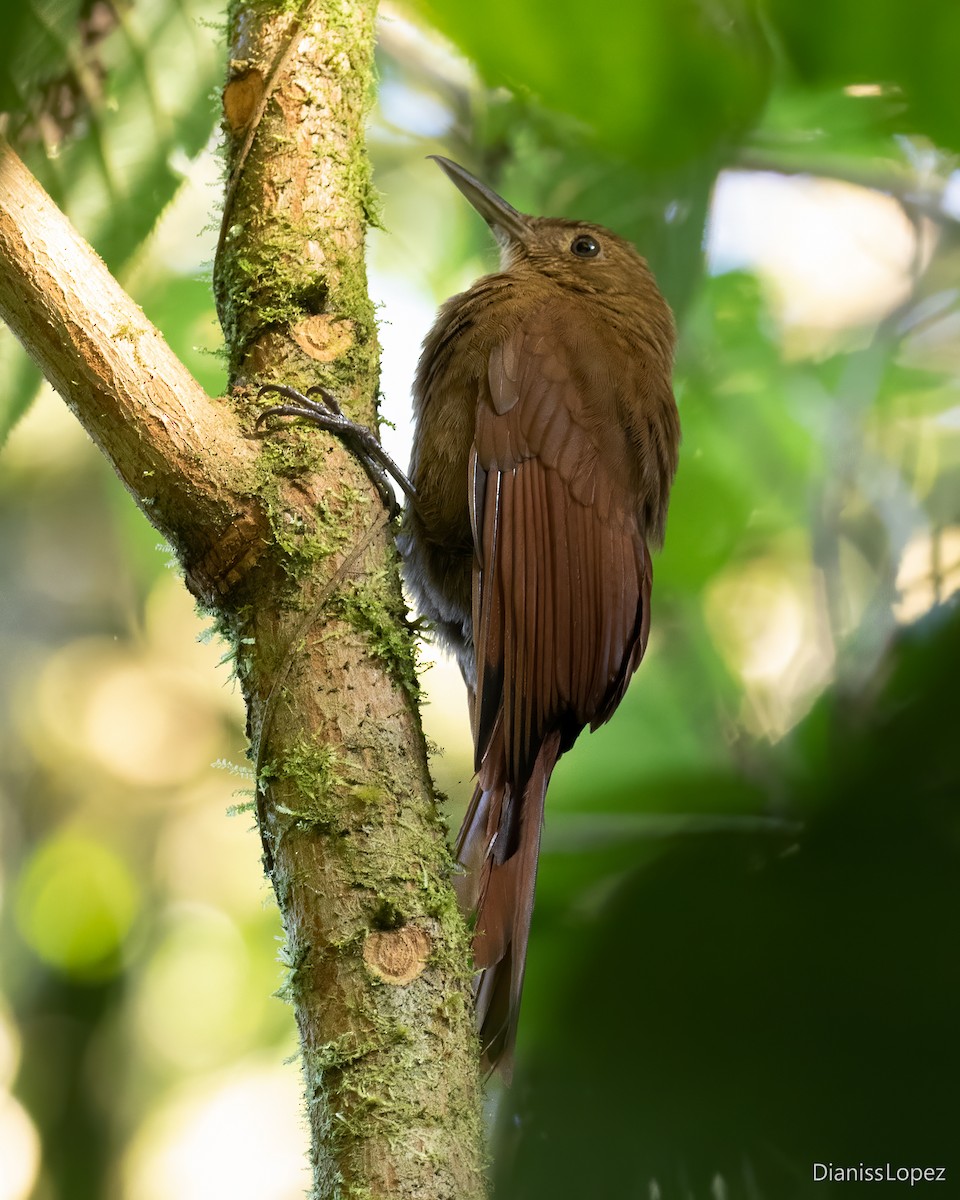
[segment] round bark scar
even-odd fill
[[[291,327],[290,334],[297,346],[306,354],[315,360],[322,362],[332,362],[352,347],[355,341],[352,322],[348,320],[336,319],[327,314],[321,314],[308,317]]]
[[[432,948],[431,938],[425,931],[415,926],[405,926],[397,930],[371,932],[364,941],[363,958],[368,968],[377,976],[385,981],[398,986],[408,984],[419,976],[424,968]]]
[[[227,85],[223,94],[224,113],[231,132],[238,133],[246,127],[254,115],[261,100],[264,88],[264,77],[255,67],[232,79]]]

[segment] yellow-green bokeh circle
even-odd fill
[[[15,903],[16,921],[24,938],[41,960],[71,976],[99,978],[114,972],[118,955],[139,908],[140,892],[136,882],[120,858],[102,842],[73,833],[60,833],[47,840],[32,855],[19,879]]]

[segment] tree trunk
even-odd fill
[[[223,99],[230,171],[215,285],[231,366],[232,399],[210,401],[8,148],[0,161],[0,312],[91,433],[151,521],[177,547],[191,591],[213,612],[235,651],[258,773],[257,799],[265,865],[284,918],[289,993],[299,1025],[312,1145],[315,1198],[478,1200],[483,1194],[479,1076],[471,1010],[469,942],[450,887],[451,862],[429,775],[418,712],[414,649],[399,588],[396,554],[386,514],[365,473],[337,441],[309,427],[254,433],[257,382],[280,381],[302,387],[323,381],[353,418],[372,424],[377,381],[375,325],[365,286],[362,242],[373,204],[362,128],[371,89],[374,5],[363,0],[323,0],[294,15],[278,4],[234,4],[230,13],[230,69]]]

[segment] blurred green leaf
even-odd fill
[[[502,106],[514,114],[503,144],[510,148],[497,183],[524,211],[598,221],[633,242],[649,263],[661,288],[676,312],[682,316],[703,273],[702,241],[709,200],[721,159],[718,149],[678,163],[660,164],[631,157],[613,157],[578,125],[532,104],[508,100]]]
[[[678,369],[678,393],[684,439],[682,457],[671,505],[669,554],[658,577],[658,586],[698,589],[737,553],[750,554],[750,545],[802,523],[807,512],[817,441],[809,406],[799,412],[792,400],[791,383],[798,372],[783,361],[775,329],[756,278],[735,272],[708,279],[685,326]]]
[[[40,373],[12,333],[4,326],[0,326],[0,374],[5,384],[0,394],[0,448],[29,407],[35,396],[42,380]]]
[[[648,166],[672,166],[738,140],[761,110],[769,84],[769,51],[753,5],[746,0],[647,0],[643,4],[620,2],[589,13],[573,0],[527,0],[522,5],[499,0],[481,5],[466,5],[444,0],[417,0],[415,7],[474,60],[489,83],[535,94],[547,107],[570,114],[587,124],[601,143],[624,157]]]
[[[216,0],[179,0],[168,5],[139,5],[120,15],[117,25],[97,48],[98,64],[106,74],[101,88],[80,93],[87,106],[78,124],[47,154],[34,129],[29,142],[19,147],[31,169],[115,274],[121,274],[181,185],[185,166],[211,138],[217,114],[213,96],[222,71],[214,35],[206,25],[221,14]],[[21,108],[33,87],[76,62],[74,26],[83,9],[74,5],[58,6],[55,0],[38,1],[37,6],[24,9],[17,35],[30,50],[24,63],[16,52],[7,59],[7,78]],[[20,357],[17,367],[7,373],[0,423],[0,443],[35,397],[40,374]]]
[[[802,79],[815,84],[829,83],[837,87],[878,85],[885,89],[886,124],[905,133],[926,135],[940,146],[960,150],[960,94],[956,86],[957,50],[960,45],[960,6],[940,0],[918,0],[910,5],[869,0],[818,0],[800,5],[793,0],[772,0],[767,9],[790,61]]]
[[[760,122],[747,139],[748,147],[769,151],[771,165],[810,171],[819,168],[827,173],[836,172],[843,178],[860,174],[878,178],[883,171],[901,172],[906,179],[910,166],[907,152],[892,136],[897,116],[903,112],[903,98],[884,95],[847,93],[833,81],[815,83],[790,77],[780,80],[772,92]]]
[[[14,112],[24,109],[29,103],[38,86],[52,81],[70,69],[79,40],[80,17],[87,5],[85,0],[24,0],[9,6],[4,14],[4,37],[0,46],[0,112]]]
[[[183,0],[169,5],[136,5],[103,44],[103,56],[108,72],[105,105],[93,115],[87,135],[68,141],[47,169],[31,161],[54,196],[116,274],[149,233],[182,182],[184,165],[206,144],[213,131],[217,115],[213,97],[222,69],[213,32],[202,24],[220,15],[214,0]]]

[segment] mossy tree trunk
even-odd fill
[[[435,810],[418,716],[412,639],[405,626],[395,550],[378,497],[355,459],[332,437],[301,427],[263,438],[262,491],[281,553],[258,583],[271,603],[251,595],[230,622],[258,753],[265,862],[286,922],[291,994],[300,1025],[318,1196],[350,1195],[470,1197],[478,1193],[477,1069],[469,1054],[468,960],[461,922],[450,889],[446,842]],[[332,0],[291,13],[284,4],[234,3],[230,23],[230,71],[223,99],[230,171],[216,281],[218,306],[228,340],[232,382],[270,381],[330,387],[346,414],[372,426],[379,373],[376,330],[364,272],[364,235],[375,209],[363,128],[372,90],[375,5],[367,0]]]
[[[467,936],[450,887],[451,860],[434,800],[418,713],[412,637],[406,624],[391,530],[379,498],[361,468],[336,440],[313,429],[287,427],[256,435],[256,383],[325,384],[346,412],[363,423],[374,423],[378,364],[375,325],[365,285],[362,241],[373,207],[363,128],[371,90],[374,4],[366,0],[318,0],[293,14],[281,3],[234,3],[230,13],[230,63],[224,99],[229,175],[215,286],[230,358],[231,399],[209,400],[8,148],[0,159],[0,312],[97,441],[144,512],[177,548],[191,591],[213,612],[235,649],[258,774],[258,810],[266,867],[284,919],[291,1002],[300,1028],[316,1198],[478,1200],[483,1194],[479,1077],[469,998],[470,968]]]

